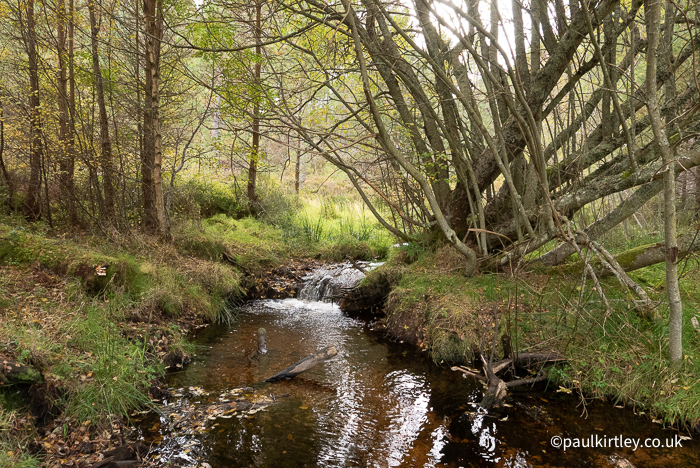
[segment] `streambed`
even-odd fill
[[[140,425],[145,442],[157,444],[151,460],[159,465],[229,467],[424,467],[495,466],[523,467],[548,466],[623,466],[627,460],[638,467],[700,466],[700,445],[694,440],[682,440],[683,448],[593,448],[570,448],[566,451],[552,447],[550,441],[553,436],[589,438],[593,437],[658,438],[663,444],[677,434],[636,415],[628,408],[614,408],[611,403],[593,402],[586,406],[587,418],[581,417],[583,409],[575,397],[546,390],[515,392],[509,406],[485,413],[473,405],[481,399],[481,385],[429,360],[425,354],[409,346],[387,341],[365,322],[344,316],[337,306],[328,303],[287,299],[253,301],[243,306],[238,321],[230,327],[211,327],[201,330],[195,341],[202,347],[187,370],[169,376],[169,385],[174,391],[162,416],[146,418]],[[251,397],[264,403],[246,412],[211,414],[209,424],[197,431],[173,425],[179,410],[210,404],[240,392],[244,386],[256,389]],[[339,350],[336,357],[286,382],[262,383],[264,379],[309,354],[332,344]],[[269,352],[258,356],[256,334],[261,326],[267,330]]]

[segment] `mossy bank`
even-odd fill
[[[649,320],[636,311],[632,293],[622,289],[614,277],[604,278],[601,284],[610,307],[606,308],[592,280],[568,273],[568,266],[543,271],[517,270],[513,273],[479,274],[467,279],[461,274],[463,259],[451,246],[428,249],[412,244],[393,250],[387,264],[370,273],[345,306],[352,314],[376,306],[383,306],[382,322],[391,336],[424,348],[438,364],[471,363],[475,351],[495,349],[496,359],[503,354],[503,336],[519,352],[557,353],[567,360],[553,365],[548,370],[550,389],[578,394],[582,398],[608,398],[617,404],[624,403],[658,422],[687,430],[698,427],[700,419],[700,333],[691,324],[692,317],[698,317],[700,300],[698,258],[687,257],[681,282],[684,305],[684,358],[679,365],[670,367],[668,357],[668,308],[665,303],[663,265],[656,265],[631,273],[633,279],[646,288],[662,318],[657,321]]]

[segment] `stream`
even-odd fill
[[[163,414],[147,416],[138,423],[144,441],[157,447],[149,457],[160,466],[203,467],[464,467],[477,466],[535,467],[548,466],[575,467],[605,466],[668,467],[700,467],[700,444],[695,440],[681,440],[682,448],[554,448],[550,442],[553,436],[586,438],[581,445],[588,445],[590,438],[657,438],[662,445],[673,440],[678,434],[633,413],[631,409],[613,407],[611,402],[589,401],[584,409],[578,398],[540,386],[513,392],[508,406],[486,412],[474,406],[481,398],[481,384],[450,370],[446,364],[437,365],[416,348],[386,340],[381,332],[373,331],[367,322],[345,316],[335,304],[308,300],[255,300],[241,307],[239,319],[229,327],[213,326],[200,330],[195,340],[200,347],[189,368],[167,377],[172,395],[163,399]],[[302,358],[330,345],[336,346],[339,355],[290,380],[263,384],[263,380]],[[268,337],[268,354],[257,355],[257,329],[265,327]],[[255,403],[241,411],[226,411],[226,403],[242,396]],[[197,418],[190,414],[199,407]]]

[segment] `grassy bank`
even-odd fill
[[[61,463],[68,447],[75,455],[77,445],[86,441],[94,444],[95,453],[119,441],[112,436],[128,427],[128,416],[135,410],[150,406],[149,390],[168,368],[177,368],[195,351],[186,339],[188,331],[205,324],[229,323],[236,316],[235,304],[258,279],[294,257],[310,257],[330,261],[376,258],[386,253],[392,240],[372,222],[353,199],[341,197],[323,204],[315,196],[305,199],[274,192],[263,195],[264,211],[258,219],[247,217],[236,219],[241,213],[240,206],[224,183],[191,184],[182,188],[182,199],[174,199],[176,218],[169,243],[137,233],[69,235],[50,230],[41,223],[27,223],[19,217],[0,218],[0,360],[39,370],[42,380],[16,385],[0,385],[0,467],[29,467]],[[312,227],[311,219],[323,220]]]
[[[119,427],[132,410],[150,405],[148,389],[164,373],[166,366],[181,364],[182,357],[193,351],[184,336],[189,329],[202,323],[230,320],[234,311],[229,301],[242,292],[240,272],[215,260],[191,255],[151,238],[130,236],[107,240],[96,237],[67,238],[54,237],[16,221],[12,227],[0,224],[0,284],[2,299],[0,306],[0,352],[4,360],[30,366],[42,373],[42,379],[29,385],[0,386],[0,422],[5,430],[0,440],[0,466],[36,466],[42,458],[61,457],[57,447],[69,446],[71,432],[88,427],[85,436],[90,440],[100,438],[106,428]],[[63,429],[51,439],[36,429],[52,422],[56,417]],[[39,453],[30,456],[30,448]]]
[[[20,385],[0,385],[0,466],[36,466],[59,462],[66,448],[82,441],[104,439],[104,431],[123,428],[133,410],[150,406],[149,389],[169,367],[177,368],[194,350],[186,338],[188,331],[203,324],[229,322],[235,317],[235,303],[257,279],[294,257],[311,256],[323,260],[374,258],[387,250],[391,240],[360,215],[359,219],[352,203],[327,205],[322,209],[310,202],[300,216],[298,207],[277,220],[245,218],[235,219],[220,211],[205,219],[193,217],[179,220],[173,228],[173,240],[169,244],[137,233],[121,234],[107,239],[102,235],[67,236],[51,232],[39,223],[29,224],[18,218],[3,218],[0,223],[0,360],[38,370],[43,379]],[[314,234],[307,230],[310,218],[319,214],[319,209],[335,210],[336,216],[324,221],[323,233]]]
[[[602,286],[611,309],[607,310],[591,280],[583,281],[581,275],[569,275],[566,267],[546,272],[520,271],[513,274],[484,274],[466,279],[461,274],[462,257],[449,246],[429,251],[410,245],[394,251],[385,266],[369,275],[364,284],[370,290],[373,284],[391,284],[391,292],[386,301],[386,325],[389,332],[398,339],[413,343],[429,351],[438,363],[471,362],[473,346],[489,349],[495,344],[497,357],[502,353],[501,336],[508,334],[514,349],[533,352],[555,351],[566,357],[566,362],[549,370],[550,383],[561,391],[574,392],[586,398],[603,397],[633,406],[657,421],[682,427],[693,427],[700,423],[700,336],[690,325],[691,318],[699,315],[700,296],[698,258],[688,258],[682,268],[681,286],[684,308],[684,359],[678,366],[668,367],[668,307],[665,303],[663,263],[631,273],[632,278],[647,290],[663,319],[656,322],[641,318],[634,308],[632,295],[622,288],[614,277],[602,279]]]
[[[328,261],[390,257],[384,267],[369,273],[364,286],[381,294],[391,291],[386,300],[386,325],[390,335],[428,350],[437,363],[470,362],[474,347],[496,348],[502,354],[500,339],[505,333],[518,351],[556,351],[568,359],[549,370],[550,384],[562,391],[623,402],[661,422],[686,427],[700,423],[700,334],[686,326],[684,361],[672,369],[668,365],[668,311],[665,305],[663,264],[635,272],[630,276],[647,290],[663,318],[658,323],[640,317],[635,310],[633,296],[611,277],[601,281],[611,309],[606,309],[592,283],[569,265],[546,271],[517,270],[515,274],[481,274],[469,279],[462,277],[464,259],[452,247],[412,244],[389,250],[394,240],[381,229],[358,200],[347,196],[320,197],[262,190],[259,218],[241,217],[242,209],[223,183],[189,183],[174,200],[173,240],[167,243],[138,233],[69,235],[17,218],[0,218],[0,364],[5,360],[38,370],[44,378],[32,385],[0,385],[0,466],[27,467],[61,463],[68,447],[73,451],[87,440],[97,453],[122,441],[131,412],[150,405],[149,390],[168,368],[177,369],[195,350],[186,338],[188,331],[205,324],[227,323],[235,318],[235,303],[246,291],[257,287],[258,280],[294,258],[305,257]],[[681,284],[686,325],[698,314],[700,270],[696,256],[685,260]],[[633,242],[608,248],[622,250],[658,239],[645,233]]]

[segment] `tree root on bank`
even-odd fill
[[[553,353],[520,353],[514,357],[505,359],[495,364],[486,360],[481,354],[480,356],[483,367],[484,374],[479,373],[461,366],[454,366],[450,368],[454,371],[459,371],[466,375],[473,377],[483,382],[488,384],[481,401],[479,405],[486,409],[501,406],[507,395],[507,389],[516,386],[531,384],[547,379],[547,373],[541,369],[537,376],[533,377],[514,380],[505,382],[495,374],[512,366],[528,366],[536,362],[556,362],[565,360],[565,358]]]

